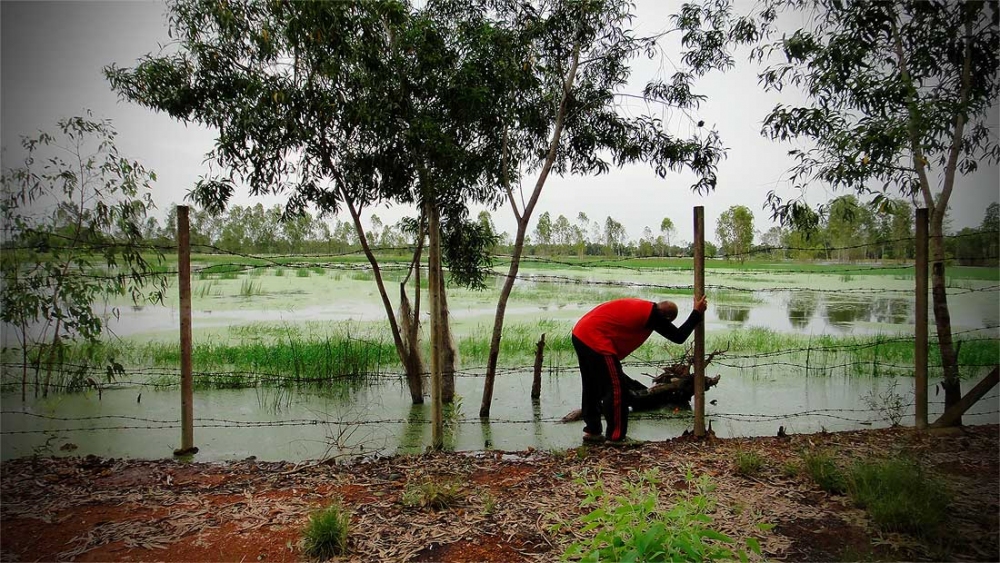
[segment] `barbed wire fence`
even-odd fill
[[[373,267],[366,262],[343,262],[348,258],[361,258],[360,249],[338,253],[261,255],[231,251],[212,245],[194,244],[205,255],[212,255],[211,262],[192,269],[192,275],[207,281],[216,276],[240,276],[277,268],[372,275]],[[714,365],[739,370],[777,369],[804,372],[817,369],[826,372],[864,368],[883,372],[912,371],[914,364],[871,360],[813,363],[793,360],[796,356],[827,353],[835,354],[913,340],[909,336],[880,338],[868,344],[820,345],[757,353],[727,353],[714,360]],[[203,381],[224,380],[242,386],[323,385],[341,381],[371,383],[381,381],[404,383],[405,372],[379,369],[373,373],[308,376],[268,370],[247,371],[227,370],[193,372],[194,379]],[[99,425],[25,430],[0,429],[0,435],[116,430],[144,430],[181,428],[180,421],[112,415],[73,418],[4,409],[1,415],[29,417],[52,422],[93,422]],[[164,367],[128,367],[122,376],[106,383],[97,383],[104,374],[104,368],[83,364],[64,363],[59,369],[91,380],[100,392],[150,388],[158,390],[177,388],[181,370]],[[692,284],[676,284],[527,272],[515,275],[516,282],[549,285],[564,285],[683,294],[695,290]],[[663,258],[616,257],[581,260],[564,260],[542,256],[522,257],[522,265],[552,266],[586,272],[613,270],[657,274],[688,269],[643,265]],[[705,284],[708,291],[748,294],[776,292],[844,295],[866,297],[913,294],[913,288],[821,288],[757,284],[749,285]],[[862,424],[872,422],[877,409],[822,409],[776,414],[711,412],[712,419],[740,422],[764,422],[785,421],[809,416]],[[831,264],[816,272],[850,277],[856,275],[890,275],[900,279],[912,279],[915,269],[914,264],[874,262],[862,265]],[[197,418],[196,428],[251,428],[335,424],[328,418],[253,421],[209,418]],[[719,260],[742,262],[756,257],[817,250],[813,248],[789,247],[757,247],[741,253],[718,256]],[[394,274],[410,270],[410,259],[403,256],[416,247],[374,247],[378,255],[399,255],[399,259],[378,266],[383,273]],[[951,278],[947,285],[949,296],[976,293],[1000,293],[1000,284],[985,285]],[[953,333],[965,342],[997,342],[997,326],[992,325]],[[762,272],[777,273],[769,268],[756,269],[753,265],[725,270],[711,269],[713,276],[747,278]],[[828,253],[855,250],[871,246],[915,242],[914,237],[823,249]],[[561,423],[561,418],[536,416],[530,419],[489,419],[490,424]],[[359,425],[394,425],[414,423],[409,417],[350,421]],[[498,369],[498,375],[520,374],[532,369],[528,364]],[[625,361],[625,367],[659,368],[663,361]],[[549,367],[549,373],[555,375],[577,372],[575,364]],[[457,370],[456,377],[482,378],[482,369]],[[146,250],[170,253],[179,251],[177,246],[151,244]],[[652,420],[679,418],[672,413],[644,413],[642,418]],[[95,271],[68,274],[101,279],[114,274]],[[991,362],[963,363],[962,368],[990,368],[996,364]],[[5,374],[25,367],[22,363],[2,362]],[[179,272],[165,267],[146,275],[176,276]],[[482,424],[479,418],[458,418],[456,424]],[[53,389],[72,390],[80,386],[54,384]],[[508,275],[494,270],[489,274],[502,281]],[[958,239],[985,232],[945,236]],[[494,260],[511,259],[510,255],[494,254]],[[142,424],[106,424],[107,420]],[[962,257],[952,257],[946,263],[956,264]],[[102,244],[89,249],[97,252],[108,245]],[[942,368],[941,364],[928,362],[929,368]],[[218,261],[218,257],[229,256],[233,261]],[[993,415],[1000,411],[994,410],[977,414]],[[888,422],[884,416],[874,422]],[[914,402],[901,407],[914,407]]]

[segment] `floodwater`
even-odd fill
[[[194,458],[201,461],[231,460],[254,456],[262,460],[305,460],[329,457],[422,452],[431,442],[430,405],[410,406],[408,392],[400,381],[387,381],[379,385],[336,396],[253,389],[198,391],[194,397],[194,442],[201,450]],[[21,404],[19,396],[8,394],[2,398],[2,459],[31,455],[97,455],[110,457],[167,458],[180,444],[180,391],[141,391],[134,388],[56,397]],[[866,397],[883,406],[891,401],[876,399],[898,397],[906,406],[900,409],[903,425],[913,425],[913,378],[781,375],[777,373],[755,374],[728,367],[710,371],[722,375],[720,383],[706,392],[706,415],[718,437],[773,436],[782,425],[790,434],[889,426],[892,415],[868,404]],[[458,450],[563,449],[580,445],[582,422],[563,424],[558,419],[579,406],[580,378],[569,371],[560,375],[543,375],[541,401],[536,407],[530,400],[531,375],[523,372],[498,376],[490,423],[477,418],[483,380],[478,377],[457,377],[456,388],[461,399],[455,423],[446,428],[446,447]],[[666,410],[631,414],[628,434],[636,439],[661,440],[676,437],[693,426],[691,412]],[[964,417],[965,424],[998,424],[997,394],[995,389]],[[944,407],[932,391],[929,409],[931,421]],[[627,369],[636,378],[642,380],[640,368]]]
[[[767,277],[743,273],[717,274],[706,282],[710,305],[706,319],[707,331],[758,327],[784,333],[837,336],[851,334],[912,334],[914,319],[913,280],[878,276],[839,277],[830,275],[773,273]],[[196,334],[226,337],[231,326],[259,323],[290,325],[309,323],[384,323],[385,310],[372,280],[313,274],[308,277],[263,275],[193,282],[192,324]],[[596,271],[584,276],[550,276],[556,281],[518,281],[506,311],[506,323],[533,322],[541,318],[570,325],[593,306],[615,297],[634,296],[653,300],[670,299],[678,302],[682,317],[689,309],[690,297],[673,289],[691,286],[689,277],[682,273],[629,272],[623,281],[621,272]],[[997,337],[1000,324],[1000,292],[994,282],[960,280],[962,285],[950,289],[949,302],[953,332],[983,329],[977,336]],[[117,336],[144,339],[176,339],[179,323],[177,300],[172,297],[162,306],[131,307],[119,304],[120,318],[106,317],[107,328]],[[456,334],[464,328],[492,324],[498,292],[449,288],[449,304]],[[247,280],[257,284],[259,293],[248,296],[240,294]],[[390,301],[396,311],[398,293],[395,284],[389,283]]]
[[[395,377],[358,389],[316,394],[274,389],[196,391],[194,400],[196,460],[257,459],[291,460],[421,451],[431,443],[429,405],[412,406],[404,383]],[[860,334],[913,335],[913,279],[879,276],[833,276],[773,273],[708,274],[708,333],[762,327],[781,333],[840,336]],[[790,434],[889,426],[893,414],[905,425],[913,425],[913,378],[885,376],[807,375],[779,366],[740,368],[711,365],[709,375],[722,374],[721,383],[706,393],[706,412],[717,436],[772,436],[782,425]],[[179,391],[131,387],[20,402],[20,389],[3,394],[0,451],[3,459],[35,454],[166,458],[180,445]],[[250,325],[327,327],[346,322],[377,326],[384,323],[384,310],[372,280],[339,275],[280,276],[266,274],[229,279],[195,280],[193,322],[195,340],[236,338],[233,328]],[[544,376],[539,406],[529,400],[530,373],[498,375],[490,423],[478,419],[482,376],[457,377],[456,386],[461,402],[446,432],[446,446],[458,450],[509,450],[566,448],[579,445],[582,423],[558,423],[562,416],[579,406],[580,378],[572,369]],[[552,283],[538,280],[517,283],[507,313],[507,326],[546,320],[568,330],[583,313],[604,300],[626,296],[677,300],[684,316],[690,302],[690,273],[596,271]],[[953,331],[996,339],[1000,322],[1000,294],[994,282],[961,281],[949,297]],[[176,341],[179,321],[175,296],[163,306],[121,307],[121,317],[108,319],[108,328],[117,336],[131,339]],[[449,301],[456,337],[491,326],[497,293],[449,289]],[[628,434],[634,438],[656,440],[675,437],[692,427],[691,412],[633,413]],[[999,423],[996,388],[963,418],[966,424]],[[944,408],[932,385],[930,420]],[[897,400],[902,406],[892,413],[879,408]],[[256,292],[241,292],[247,279],[257,284]],[[643,382],[642,367],[625,370]]]

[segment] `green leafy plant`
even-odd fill
[[[486,516],[490,516],[496,512],[498,501],[497,497],[487,491],[480,494],[480,499],[483,504],[482,514]]]
[[[450,508],[461,500],[461,483],[455,480],[441,480],[427,479],[415,484],[408,483],[402,495],[401,500],[404,506],[412,508],[428,509],[436,511]]]
[[[41,391],[47,396],[53,374],[61,368],[67,345],[77,340],[96,344],[104,333],[106,320],[99,313],[98,301],[127,296],[136,307],[144,302],[161,303],[167,286],[166,271],[156,266],[164,260],[160,248],[145,246],[141,227],[154,206],[151,193],[156,174],[120,155],[115,145],[116,133],[109,120],[94,120],[89,112],[84,116],[59,120],[56,133],[40,132],[37,137],[23,137],[21,143],[25,156],[23,166],[7,168],[0,176],[0,222],[3,226],[4,252],[0,253],[0,319],[15,337],[21,352],[22,400],[25,400],[29,365],[34,365],[37,393],[39,371],[45,371]],[[78,390],[84,378],[74,377],[69,386]],[[110,315],[118,318],[119,310],[115,306]],[[109,379],[117,372],[108,370]]]
[[[563,560],[578,559],[585,561],[691,561],[747,559],[747,550],[761,554],[759,543],[754,537],[746,540],[746,549],[734,546],[735,540],[713,529],[711,515],[716,505],[710,494],[714,489],[706,476],[695,479],[689,470],[687,477],[689,489],[674,499],[669,509],[661,505],[659,492],[660,476],[656,469],[639,474],[633,472],[623,495],[610,495],[600,477],[590,483],[585,476],[576,478],[576,482],[585,488],[586,497],[581,503],[582,507],[596,507],[573,524],[581,526],[581,533],[595,532],[592,539],[571,543],[563,554]],[[773,526],[761,524],[758,529],[767,530]]]
[[[846,483],[849,495],[858,506],[866,509],[875,524],[882,530],[908,533],[920,536],[931,536],[946,519],[950,496],[944,482],[926,474],[920,466],[910,460],[894,458],[884,460],[858,461],[850,469]]]
[[[304,552],[310,556],[325,560],[337,555],[343,554],[347,552],[350,520],[350,514],[339,504],[334,504],[311,515],[307,526],[303,534],[304,540]]]

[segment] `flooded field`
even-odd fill
[[[201,460],[256,458],[298,460],[331,456],[422,451],[430,442],[429,406],[412,406],[397,367],[359,384],[322,389],[259,386],[234,389],[197,389],[195,396],[195,440]],[[757,361],[751,348],[725,354],[708,372],[723,378],[708,394],[707,414],[718,436],[772,436],[780,426],[793,433],[889,426],[895,420],[912,425],[913,380],[896,361],[890,371],[877,365],[847,368],[836,360],[789,358],[773,361]],[[819,339],[878,338],[905,340],[913,336],[913,280],[905,275],[832,275],[775,271],[710,270],[705,277],[710,306],[706,320],[707,339],[722,346],[751,334],[764,340],[787,339],[791,348]],[[314,269],[265,269],[233,276],[202,275],[193,281],[194,344],[259,341],[263,344],[350,328],[369,335],[384,332],[385,312],[369,272]],[[19,389],[7,385],[2,397],[3,459],[40,453],[147,458],[168,457],[179,442],[179,393],[176,385],[142,386],[126,366],[127,377],[97,390],[20,401]],[[461,450],[571,447],[579,442],[580,423],[560,424],[560,417],[579,406],[580,385],[573,355],[564,351],[547,354],[540,404],[529,401],[531,345],[522,354],[502,359],[490,422],[478,419],[484,360],[476,355],[460,358],[462,375],[455,380],[460,403],[447,416],[447,447]],[[678,301],[682,317],[691,309],[690,273],[685,271],[549,268],[525,268],[508,305],[506,328],[519,331],[532,343],[545,331],[549,340],[566,338],[575,320],[599,302],[627,296]],[[1000,297],[994,281],[954,279],[949,296],[954,331],[963,339],[997,339],[1000,322]],[[178,311],[175,296],[160,307],[121,307],[121,317],[107,319],[115,338],[127,343],[171,346],[177,341]],[[456,341],[484,340],[491,329],[497,292],[448,288]],[[642,440],[676,437],[692,426],[690,412],[669,410],[632,415],[629,435]],[[633,357],[646,362],[626,366],[626,373],[643,382],[685,349],[653,336]],[[965,418],[969,424],[998,422],[996,389]],[[932,391],[931,418],[944,407]],[[6,381],[16,377],[5,367]]]

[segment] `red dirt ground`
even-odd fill
[[[249,561],[286,562],[306,560],[300,541],[310,513],[337,500],[352,513],[349,560],[492,562],[556,560],[576,537],[573,531],[554,531],[552,524],[571,521],[585,513],[582,490],[573,477],[599,474],[609,490],[621,485],[634,473],[656,468],[664,475],[664,500],[688,487],[683,474],[707,475],[716,487],[715,525],[731,536],[760,538],[766,559],[793,561],[868,560],[999,560],[1000,435],[997,426],[980,426],[941,436],[899,429],[793,436],[787,439],[769,438],[696,441],[678,439],[624,451],[601,447],[544,453],[522,452],[502,456],[449,453],[394,457],[340,464],[263,463],[250,460],[217,464],[87,458],[30,458],[3,462],[0,490],[0,561]],[[849,499],[824,493],[804,475],[788,476],[787,465],[812,447],[828,451],[845,463],[864,457],[907,454],[954,487],[948,528],[935,538],[916,538],[878,531]],[[461,485],[457,503],[437,512],[405,504],[404,497],[413,484],[449,478]],[[768,461],[764,470],[754,477],[742,477],[733,469],[736,451],[759,450]],[[756,533],[755,522],[775,524],[771,532]]]

